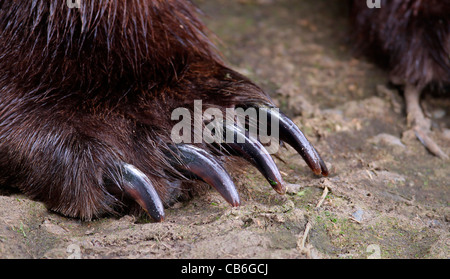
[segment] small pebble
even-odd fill
[[[286,193],[289,194],[295,194],[300,191],[300,189],[303,187],[299,184],[296,184],[286,183]]]
[[[429,223],[429,227],[434,228],[440,227],[441,225],[441,223],[437,220],[433,220],[435,219],[431,220],[427,223]]]
[[[60,226],[56,224],[54,224],[50,221],[49,220],[45,220],[42,224],[41,226],[47,230],[49,232],[53,234],[60,235],[66,234],[68,231]]]
[[[370,139],[369,141],[374,144],[379,144],[381,143],[394,146],[399,146],[403,148],[405,148],[405,145],[401,142],[400,138],[394,136],[389,134],[384,133],[380,133],[382,134],[379,134]]]
[[[362,220],[362,216],[363,218],[364,211],[360,209],[357,210],[357,211],[352,214],[353,220],[354,218],[357,222],[361,222]]]
[[[442,109],[437,109],[432,112],[432,117],[435,119],[439,119],[443,118],[446,114],[446,111]]]
[[[442,134],[444,137],[445,138],[450,140],[450,129],[445,128],[444,130],[443,128]]]

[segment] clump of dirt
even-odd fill
[[[223,42],[218,46],[231,66],[251,78],[271,95],[285,113],[291,116],[321,153],[331,170],[331,176],[323,178],[313,175],[298,154],[290,148],[281,149],[275,159],[286,181],[290,183],[288,194],[281,196],[275,193],[260,174],[252,167],[232,172],[243,203],[239,208],[232,208],[212,190],[189,201],[177,203],[167,211],[165,223],[155,223],[129,216],[118,218],[105,218],[87,222],[66,218],[50,212],[41,204],[30,200],[18,193],[6,193],[0,196],[0,258],[308,258],[448,258],[450,237],[449,183],[450,163],[430,155],[416,139],[407,133],[402,94],[387,86],[387,74],[366,60],[352,57],[347,36],[349,30],[346,7],[338,1],[254,0],[196,0],[196,4],[205,12],[207,25]],[[450,121],[450,101],[434,96],[425,96],[424,105],[435,124],[434,138],[446,153],[450,155],[450,140],[446,128]]]

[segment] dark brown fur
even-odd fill
[[[381,0],[381,8],[368,9],[365,1],[354,0],[352,7],[352,32],[354,33],[358,51],[374,58],[388,68],[393,82],[404,85],[408,83],[421,88],[430,83],[446,84],[450,83],[450,0]]]
[[[116,162],[126,162],[134,165],[150,177],[163,201],[167,203],[171,199],[170,188],[165,181],[171,168],[165,156],[170,139],[170,129],[174,123],[170,119],[172,110],[180,106],[190,107],[194,99],[202,99],[205,109],[209,106],[229,107],[246,102],[271,103],[262,91],[248,80],[225,66],[207,36],[207,31],[198,18],[196,8],[186,0],[155,1],[151,0],[96,1],[84,0],[80,9],[69,9],[64,1],[0,0],[0,185],[14,185],[30,197],[46,204],[48,208],[68,216],[90,219],[101,214],[118,212],[127,201],[119,194],[109,188],[106,181],[117,178]]]

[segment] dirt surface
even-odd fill
[[[210,28],[221,40],[219,47],[232,67],[252,79],[272,96],[285,113],[291,116],[323,156],[331,170],[331,176],[324,178],[313,175],[299,155],[291,148],[282,149],[276,157],[276,161],[286,181],[290,183],[288,195],[278,195],[252,166],[232,174],[241,195],[242,205],[233,209],[213,190],[188,202],[179,202],[166,211],[166,222],[155,223],[129,216],[118,218],[104,218],[88,222],[66,218],[48,211],[43,204],[29,200],[19,193],[0,194],[0,258],[309,258],[449,258],[450,199],[450,163],[431,156],[407,130],[402,95],[387,86],[387,74],[369,62],[352,57],[347,38],[348,30],[346,8],[341,1],[253,0],[195,0],[208,17],[204,18]],[[450,153],[450,118],[450,101],[436,96],[425,96],[424,106],[434,122],[433,137],[449,155]]]

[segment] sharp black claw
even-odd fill
[[[227,134],[230,130],[234,135],[234,140],[230,143],[227,142],[222,144],[230,149],[254,165],[264,176],[268,180],[270,184],[277,193],[284,194],[286,190],[282,177],[275,163],[270,155],[264,147],[258,140],[251,137],[245,131],[234,125],[224,125]],[[237,140],[241,138],[242,140]]]
[[[173,149],[174,153],[178,151],[181,162],[174,160],[173,165],[182,172],[186,172],[190,175],[193,175],[207,183],[216,189],[228,203],[235,207],[240,205],[239,195],[231,178],[227,172],[222,166],[212,155],[201,149],[192,145],[182,144],[184,145],[178,145]]]
[[[124,192],[136,201],[149,215],[153,219],[158,222],[163,221],[164,217],[164,209],[163,204],[155,189],[147,176],[135,167],[129,164],[123,164],[122,168],[123,182],[123,188]]]
[[[300,130],[293,122],[292,120],[282,113],[278,111],[268,108],[259,108],[266,111],[268,117],[267,122],[268,124],[272,123],[271,119],[274,118],[279,124],[279,134],[280,140],[285,142],[292,146],[303,158],[307,164],[315,174],[321,174],[327,176],[329,173],[325,163],[322,159],[319,154]]]

